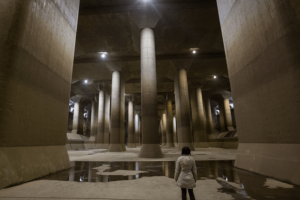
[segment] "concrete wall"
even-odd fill
[[[0,0],[0,113],[0,188],[34,179],[69,167],[69,160],[65,145],[68,114],[68,108],[73,61],[79,4],[79,0]]]
[[[300,14],[300,2],[295,0],[217,0],[221,25],[222,30],[231,85],[235,108],[236,121],[239,133],[239,145],[236,166],[251,171],[273,177],[285,181],[300,185],[300,136],[299,132],[300,110],[300,50],[299,24]]]

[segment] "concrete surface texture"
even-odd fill
[[[79,5],[79,0],[69,1],[64,0],[60,1],[35,0],[19,1],[3,0],[0,4],[1,22],[0,39],[0,88],[1,100],[0,107],[1,113],[0,122],[1,126],[0,141],[0,188],[26,181],[51,173],[68,168],[69,162],[65,146],[66,142],[66,131],[68,107],[72,74]]]
[[[167,142],[166,147],[175,147],[174,143],[173,128],[173,116],[172,101],[170,100],[166,100],[166,134]]]
[[[225,48],[230,80],[235,106],[235,114],[239,132],[239,147],[237,156],[236,167],[263,174],[296,184],[300,184],[299,158],[300,138],[298,132],[300,92],[297,92],[300,86],[299,80],[300,70],[300,58],[298,30],[299,24],[300,5],[298,1],[291,0],[287,1],[274,1],[268,0],[252,1],[218,0],[218,7]]]

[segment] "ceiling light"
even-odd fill
[[[214,79],[218,78],[216,77],[218,76],[213,76]]]
[[[88,80],[85,80],[84,83],[88,83]]]
[[[104,58],[107,56],[104,54],[102,54],[101,57]]]
[[[193,54],[197,53],[196,52],[196,50],[193,50]]]

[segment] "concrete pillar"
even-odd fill
[[[198,118],[199,128],[199,135],[198,139],[199,139],[196,144],[197,147],[200,148],[206,148],[208,147],[207,143],[206,126],[206,119],[204,107],[202,93],[201,87],[197,87],[196,91],[197,103]]]
[[[176,128],[177,140],[177,144],[180,143],[181,143],[181,129],[180,122],[181,116],[180,112],[181,108],[180,107],[180,103],[179,88],[178,75],[176,75],[174,81],[175,98],[175,105],[176,119],[175,117],[176,121]],[[178,145],[177,146],[178,148]]]
[[[134,122],[135,124],[134,109],[134,103],[132,100],[128,102],[128,136],[127,147],[132,148],[136,147],[135,142],[135,129]]]
[[[232,118],[230,105],[229,100],[228,98],[225,98],[223,102],[224,104],[224,115],[226,127],[228,131],[233,131],[234,129],[232,123]]]
[[[90,140],[94,140],[96,144],[97,126],[98,128],[98,103],[95,101],[92,102],[91,115],[91,131]]]
[[[211,106],[210,99],[204,99],[205,110],[206,118],[206,133],[208,134],[212,134],[214,130],[213,126],[213,122],[212,115]]]
[[[124,149],[121,144],[121,127],[121,108],[121,96],[124,96],[124,94],[121,94],[121,75],[119,71],[114,71],[112,74],[112,81],[111,102],[111,130],[109,152],[120,152],[124,151]]]
[[[176,129],[177,131],[176,126],[176,117],[173,117],[173,128],[174,142],[175,144],[179,143],[177,141],[177,136]]]
[[[105,113],[104,126],[104,135],[103,144],[102,148],[104,149],[108,149],[109,148],[110,140],[109,142],[110,138],[110,109],[111,111],[110,103],[111,99],[109,94],[106,93],[105,98],[105,111],[104,115]]]
[[[231,88],[234,104],[236,121],[238,129],[239,143],[235,165],[239,168],[268,176],[282,181],[300,185],[300,172],[299,168],[300,162],[300,136],[299,131],[300,111],[300,80],[300,55],[299,18],[300,14],[299,1],[262,0],[256,1],[231,1],[217,0],[219,15],[225,48]]]
[[[220,113],[219,114],[220,130],[221,134],[223,132],[226,132],[227,131],[225,121],[225,114],[224,103],[224,99],[222,98],[218,100],[219,109]]]
[[[120,120],[120,125],[121,129],[120,136],[121,146],[124,152],[125,150],[126,152],[125,141],[125,80],[123,76],[121,76],[120,84],[121,90],[121,103],[120,101],[121,105],[120,106],[121,110],[120,115],[121,113]]]
[[[160,144],[162,147],[162,132],[161,119],[159,121],[159,138]]]
[[[180,108],[180,133],[181,131],[180,137],[180,141],[178,144],[178,150],[181,150],[183,147],[188,146],[191,150],[195,150],[192,142],[192,136],[190,124],[190,113],[189,98],[188,89],[187,74],[186,69],[182,68],[178,70],[178,82],[179,88]]]
[[[148,28],[146,28],[141,31],[141,99],[141,104],[143,123],[142,129],[143,139],[143,143],[138,157],[149,158],[157,158],[162,157],[162,152],[159,145],[158,131],[157,116],[157,92],[156,69],[155,46],[154,31]]]
[[[97,134],[96,141],[97,139],[97,144],[96,148],[101,149],[105,148],[104,147],[104,137],[105,119],[105,92],[103,89],[99,91],[98,111],[98,117],[97,130]]]
[[[166,134],[166,115],[164,112],[162,115],[161,125],[162,129],[162,146],[166,146],[167,141]]]
[[[166,146],[169,147],[175,147],[174,143],[173,128],[173,118],[172,101],[170,100],[166,100],[166,132],[167,142]]]
[[[79,134],[83,135],[83,127],[84,115],[83,117],[84,113],[84,108],[82,104],[79,101],[74,103],[73,119],[72,132],[74,134]]]
[[[189,92],[190,96],[191,110],[192,118],[191,116],[192,124],[192,130],[193,136],[192,134],[194,145],[194,147],[198,147],[200,142],[201,129],[199,121],[199,116],[197,102],[196,89],[195,89],[192,87],[190,87],[190,91]]]
[[[220,117],[219,115],[220,119],[221,132],[231,131],[235,130],[234,129],[232,125],[232,119],[230,107],[229,100],[228,98],[220,98],[218,102],[219,103]]]
[[[66,133],[73,65],[79,6],[79,0],[75,0],[45,1],[28,0],[22,1],[1,0],[0,13],[0,59],[1,63],[0,78],[1,109],[0,124],[1,129],[0,136],[1,165],[0,170],[0,189],[13,185],[28,181],[69,168],[70,164],[66,148]]]
[[[136,113],[134,117],[135,123],[134,122],[135,136],[135,141],[136,145],[140,146],[141,145],[140,142],[140,135],[139,128],[140,126],[139,115]]]

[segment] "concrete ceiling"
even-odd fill
[[[157,65],[157,70],[158,92],[162,93],[167,92],[174,92],[174,83],[173,81],[176,70],[172,60],[181,59],[189,59],[194,61],[188,72],[188,80],[194,84],[201,82],[203,86],[203,90],[207,92],[221,90],[230,91],[230,87],[224,50],[216,2],[213,0],[111,0],[107,1],[91,0],[82,0],[80,5],[73,74],[71,95],[88,95],[97,94],[97,82],[105,82],[110,83],[111,79],[111,72],[107,67],[106,63],[115,61],[122,62],[124,66],[122,72],[125,76],[126,83],[125,90],[126,94],[137,94],[141,92],[140,51],[140,33],[141,29],[147,26],[153,29],[155,33],[155,38]],[[99,52],[108,52],[107,57],[102,59]],[[90,80],[88,84],[82,82],[86,79]],[[192,54],[193,49],[197,50],[197,54]],[[213,79],[214,74],[219,78]]]

